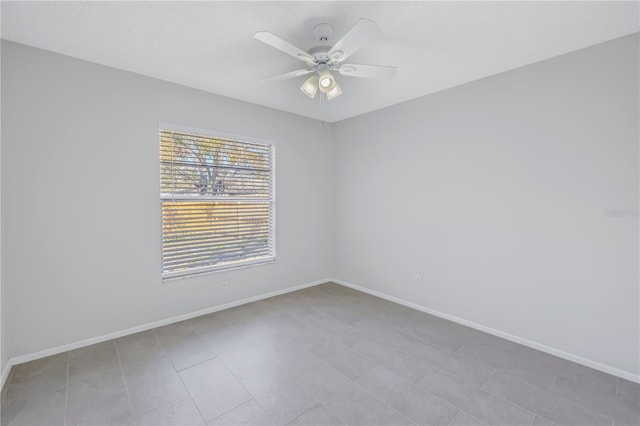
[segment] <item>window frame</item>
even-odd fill
[[[230,140],[241,143],[248,143],[270,145],[270,163],[271,167],[270,171],[271,189],[269,204],[271,219],[269,230],[269,250],[271,255],[259,259],[234,261],[230,263],[197,267],[182,271],[164,272],[163,251],[162,208],[165,201],[211,202],[213,200],[200,200],[194,199],[184,200],[162,197],[161,171],[159,175],[160,215],[160,265],[161,276],[163,281],[188,278],[200,275],[271,264],[276,263],[276,145],[274,141],[262,138],[233,134],[214,130],[191,127],[169,123],[160,122],[158,126],[157,141],[161,141],[161,131],[172,131],[193,134],[200,136]],[[161,170],[160,151],[158,151],[158,170]],[[238,197],[229,197],[226,201],[239,201]]]

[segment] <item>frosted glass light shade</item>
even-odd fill
[[[331,100],[338,96],[342,94],[342,92],[340,87],[334,80],[334,85],[333,89],[325,93],[328,100]]]
[[[300,88],[301,91],[308,96],[312,98],[314,98],[318,90],[318,77],[314,75],[313,75],[307,79]]]

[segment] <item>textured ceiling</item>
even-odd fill
[[[639,2],[204,2],[20,2],[2,1],[2,38],[121,69],[138,73],[258,104],[330,122],[337,121],[635,32],[639,31]],[[377,21],[383,33],[381,39],[356,52],[347,62],[398,66],[398,74],[390,81],[378,81],[336,76],[344,94],[330,102],[307,98],[298,89],[305,77],[284,81],[259,82],[262,78],[301,68],[302,63],[254,39],[254,33],[261,30],[273,32],[305,50],[317,44],[312,31],[316,23],[327,22],[335,27],[334,42],[355,22],[363,17]]]

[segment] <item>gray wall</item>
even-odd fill
[[[4,298],[10,301],[7,314],[10,356],[22,355],[269,292],[322,279],[331,275],[331,247],[333,175],[327,169],[333,158],[330,130],[320,122],[12,43],[2,41],[2,242]],[[274,140],[276,145],[277,225],[277,260],[275,264],[161,283],[160,260],[159,141],[158,122],[164,122]],[[229,292],[220,293],[220,282],[228,281]]]
[[[338,278],[561,351],[634,374],[640,373],[638,243],[639,140],[638,33],[335,124],[336,199],[335,270]],[[623,217],[607,217],[606,210],[620,210]],[[423,287],[414,285],[415,274],[423,275]]]
[[[331,276],[626,372],[639,374],[638,218],[624,215],[638,207],[638,38],[636,34],[325,127],[312,120],[3,41],[2,46],[2,214],[3,356],[18,356]],[[162,283],[160,279],[160,229],[157,122],[166,122],[276,140],[277,152],[277,264]],[[220,281],[229,281],[230,292],[219,293]],[[422,288],[413,284],[416,273],[425,278]],[[620,212],[620,217],[607,217],[605,210]]]

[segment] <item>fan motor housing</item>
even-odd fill
[[[315,60],[315,68],[321,65],[326,65],[332,69],[337,66],[339,61],[343,57],[343,52],[339,50],[332,52],[331,56],[329,55],[328,46],[317,46],[308,50],[308,53],[312,55]]]

